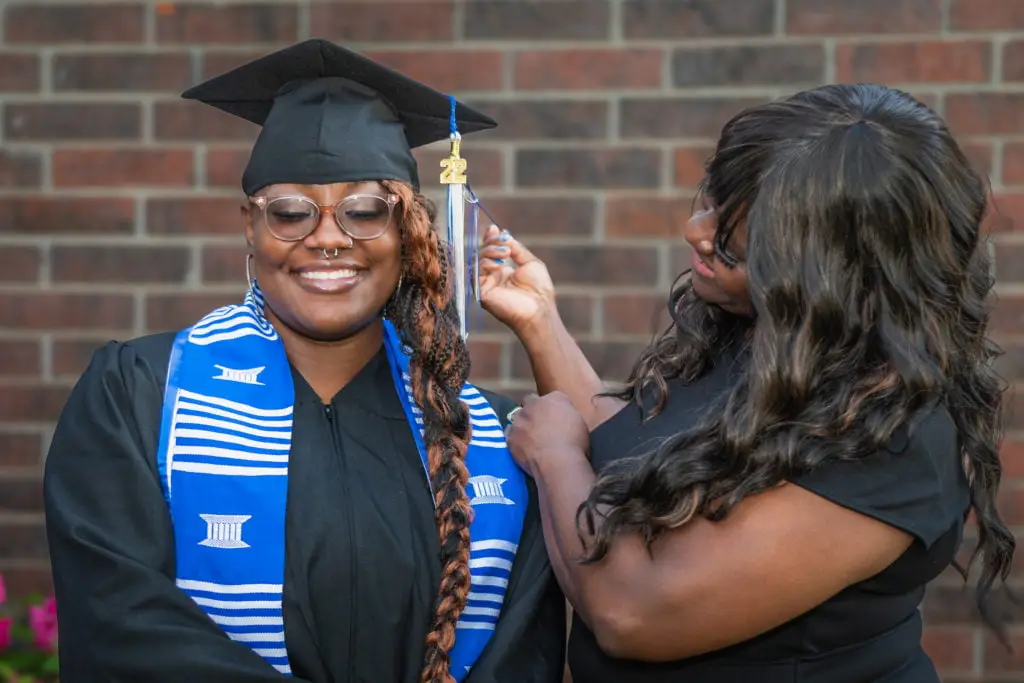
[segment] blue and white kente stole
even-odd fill
[[[291,674],[285,640],[282,601],[285,567],[285,525],[295,389],[282,341],[263,314],[263,299],[255,284],[243,304],[219,308],[176,336],[169,364],[157,465],[175,530],[178,584],[231,639],[247,645],[279,671]],[[466,457],[474,518],[470,527],[471,592],[468,605],[457,625],[450,670],[456,681],[462,682],[491,637],[501,611],[522,528],[528,499],[525,476],[510,456],[499,419],[479,390],[467,384],[460,395],[471,414],[472,438]],[[385,320],[385,344],[392,375],[426,470],[422,414],[412,395],[408,373],[409,359],[393,326]]]

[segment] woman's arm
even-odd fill
[[[62,683],[95,683],[102,680],[129,683],[277,683],[299,680],[281,675],[250,648],[230,640],[174,582],[173,532],[155,469],[147,455],[162,399],[160,386],[139,365],[133,351],[121,345],[111,345],[98,352],[69,399],[56,430],[46,464],[45,503],[48,536],[59,615],[61,675]]]
[[[596,482],[579,436],[563,436],[576,419],[566,399],[556,394],[527,400],[512,429],[509,439],[519,460],[527,463],[536,480],[547,545],[562,588],[607,653],[615,657],[653,661],[670,661],[713,651],[751,638],[801,615],[850,585],[876,574],[896,560],[911,543],[911,535],[790,483],[744,500],[720,523],[697,519],[664,535],[648,550],[639,535],[625,534],[616,537],[606,558],[588,566],[578,562],[584,551],[575,522],[576,512]]]
[[[492,226],[481,254],[482,283],[482,303],[487,310],[516,334],[528,354],[538,391],[541,395],[557,390],[567,394],[592,430],[622,408],[624,402],[616,398],[599,396],[604,390],[602,381],[566,328],[557,307],[553,283],[545,265],[523,245],[506,233],[502,233]]]
[[[538,391],[541,395],[556,391],[565,393],[583,417],[591,431],[620,410],[626,402],[616,398],[600,395],[604,390],[604,384],[566,328],[556,306],[553,304],[518,334],[530,361]]]

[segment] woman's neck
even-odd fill
[[[377,319],[350,336],[334,341],[320,341],[308,338],[291,329],[268,311],[268,317],[281,337],[289,360],[323,402],[327,403],[356,376],[379,351],[383,342],[384,327],[381,320]]]

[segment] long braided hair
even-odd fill
[[[466,604],[470,587],[469,554],[472,511],[465,489],[468,478],[465,456],[470,436],[469,412],[459,397],[470,371],[469,353],[460,333],[458,315],[454,305],[449,258],[433,227],[437,211],[429,200],[402,183],[386,181],[382,183],[386,191],[400,197],[399,221],[403,254],[403,277],[388,306],[388,315],[404,343],[410,348],[410,372],[414,397],[423,412],[429,474],[434,495],[443,569],[434,617],[427,638],[421,683],[452,683],[454,679],[449,672],[449,651],[454,646],[456,624]]]

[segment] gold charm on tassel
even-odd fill
[[[440,175],[440,183],[445,185],[456,184],[467,185],[466,169],[467,171],[467,161],[460,156],[461,137],[456,133],[451,139],[450,157],[440,160],[440,165],[443,170]]]

